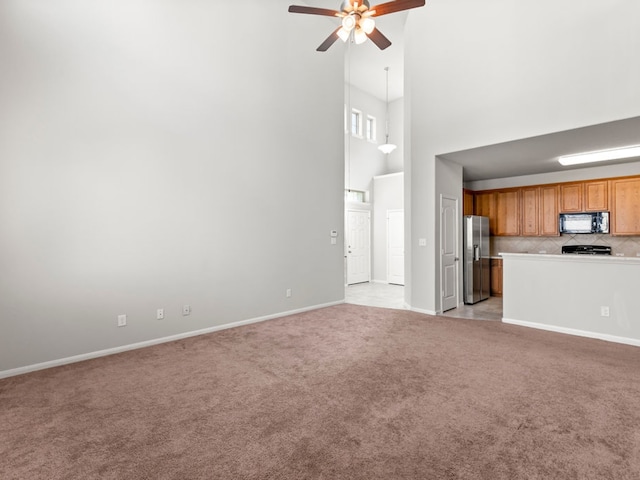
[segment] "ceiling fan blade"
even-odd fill
[[[368,38],[381,50],[383,50],[390,46],[393,43],[376,28],[369,34],[367,34]]]
[[[397,12],[424,6],[427,0],[396,0],[374,6],[368,10],[376,12],[371,16],[377,17],[379,16]]]
[[[287,9],[291,13],[295,13],[308,14],[328,16],[339,16],[341,13],[335,10],[320,8],[311,7],[303,6],[292,5]]]
[[[336,41],[339,37],[338,38],[337,32],[343,27],[338,27],[335,31],[330,34],[325,40],[316,50],[322,52],[327,51],[329,47],[331,47]]]

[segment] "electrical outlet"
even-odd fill
[[[163,308],[159,308],[158,310],[157,308],[157,319],[159,320],[164,319],[164,310]]]
[[[610,315],[610,311],[609,306],[601,306],[601,316],[604,317],[609,317]]]
[[[127,325],[127,318],[126,314],[122,314],[117,316],[117,326],[119,327],[123,327]]]
[[[182,314],[183,316],[187,316],[191,314],[191,309],[190,305],[183,305],[182,310]]]
[[[286,292],[286,297],[289,298],[292,296],[292,291],[291,289],[287,289]]]

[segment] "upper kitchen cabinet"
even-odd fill
[[[610,204],[611,208],[610,229],[611,234],[616,235],[640,235],[640,178],[636,177],[609,180],[608,184],[610,191]]]
[[[560,184],[560,213],[573,212],[583,212],[583,182],[578,183],[570,183]]]
[[[463,215],[474,215],[474,196],[473,191],[465,189],[463,191]]]
[[[595,181],[577,182],[560,184],[560,212],[564,213],[594,211],[607,211],[609,206],[608,199],[608,183],[605,179]]]
[[[521,226],[521,234],[524,236],[539,236],[540,216],[540,187],[523,187],[521,190],[521,198],[522,212],[521,217],[522,221]]]
[[[558,221],[558,185],[542,185],[544,186],[521,187],[521,207],[522,211],[521,215],[520,234],[523,236],[559,236]]]
[[[584,182],[584,211],[607,211],[609,206],[608,201],[608,182],[604,179],[599,181],[592,181]]]
[[[539,236],[559,236],[559,224],[558,205],[559,189],[558,185],[544,185],[540,187],[540,213]]]
[[[495,193],[492,191],[487,191],[483,192],[477,192],[474,196],[474,213],[477,215],[489,217],[490,231],[492,235],[496,235],[496,208]]]
[[[518,236],[520,233],[520,189],[516,189],[503,190],[495,193],[496,214],[495,227],[495,235],[502,236]]]

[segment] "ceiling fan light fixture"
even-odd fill
[[[356,27],[357,23],[355,18],[354,15],[347,15],[343,17],[342,22],[342,28],[348,32],[349,32],[354,28]]]
[[[367,34],[371,34],[375,28],[375,21],[373,18],[369,17],[364,17],[366,18],[362,18],[359,24],[363,31]]]
[[[361,44],[367,41],[367,37],[368,39],[367,35],[363,29],[358,26],[355,31],[354,34],[354,40],[356,44]]]
[[[344,42],[348,42],[346,41],[348,40],[350,35],[350,31],[347,30],[343,27],[342,26],[337,32],[338,37]]]
[[[568,155],[558,157],[558,162],[564,166],[603,161],[614,160],[637,157],[640,156],[640,145],[635,145],[611,149]]]

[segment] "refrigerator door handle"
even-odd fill
[[[479,261],[480,259],[480,250],[479,245],[475,245],[473,246],[474,252],[474,259],[475,261]]]

